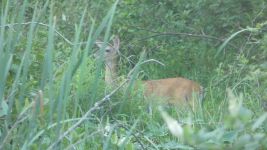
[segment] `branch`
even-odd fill
[[[109,101],[111,96],[115,93],[124,85],[129,81],[127,80],[125,80],[122,84],[115,89],[107,95],[101,100],[95,103],[94,107],[93,107],[85,113],[79,121],[72,126],[66,131],[62,134],[61,134],[57,140],[48,147],[48,150],[50,150],[54,149],[55,146],[66,136],[71,132],[74,130],[89,117],[92,113],[98,109],[107,101]]]
[[[16,120],[16,121],[12,126],[7,132],[7,133],[2,142],[0,146],[0,150],[4,147],[5,143],[7,143],[10,137],[13,130],[17,128],[15,127],[19,127],[17,126],[21,124],[20,123],[24,122],[28,117],[28,115],[27,115],[22,118],[18,120]]]
[[[4,28],[7,27],[14,30],[13,27],[13,26],[20,25],[27,25],[34,24],[42,26],[49,28],[50,26],[47,24],[46,24],[39,22],[26,22],[24,23],[17,23],[7,24],[0,26],[0,28]],[[73,46],[74,45],[85,44],[88,42],[82,42],[75,44],[68,39],[61,33],[57,30],[53,28],[57,35],[58,35],[65,41],[69,44]]]
[[[30,103],[31,104],[24,108],[17,117],[16,121],[15,122],[7,132],[5,136],[6,137],[3,137],[2,143],[0,145],[0,150],[4,147],[4,144],[8,142],[12,132],[23,122],[27,119],[28,119],[29,115],[29,113],[30,109],[34,107],[35,105],[35,101],[33,101]]]
[[[134,27],[140,30],[144,30],[155,34],[150,36],[149,36],[136,40],[139,41],[145,40],[147,39],[156,37],[161,36],[186,36],[197,37],[201,38],[210,39],[218,41],[223,42],[226,40],[224,39],[223,39],[212,36],[200,34],[185,33],[181,32],[174,33],[168,32],[158,32],[142,28],[138,27]],[[236,46],[232,44],[228,44],[232,47],[236,49],[238,49],[237,46]]]
[[[130,133],[136,140],[138,144],[139,142],[140,147],[141,145],[142,150],[145,150],[146,149],[140,139],[135,133],[131,132]],[[114,120],[116,121],[120,124],[119,125],[118,127],[122,127],[123,128],[127,131],[130,131],[130,129],[117,121],[118,120]],[[141,134],[143,134],[142,132]]]

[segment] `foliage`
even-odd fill
[[[0,4],[0,115],[0,149],[136,149],[267,149],[266,129],[267,91],[267,67],[266,0],[253,1],[245,0],[174,0],[162,1],[156,0],[92,1],[48,1],[14,1],[2,0]],[[148,103],[144,101],[142,86],[138,84],[133,88],[131,84],[126,84],[130,78],[130,83],[135,83],[135,76],[144,80],[181,76],[198,81],[205,87],[206,94],[204,106],[196,112],[168,107],[158,111],[157,106],[153,106],[152,117],[146,112]],[[119,63],[119,73],[122,86],[115,90],[105,87],[103,80],[103,60],[96,61],[92,56],[96,38],[107,42],[113,35],[119,35],[121,40],[121,55]],[[143,61],[144,57],[162,62],[164,66],[154,63],[139,64]],[[174,122],[174,130],[168,131],[170,127],[169,122]],[[182,133],[171,135],[172,131],[182,131]],[[127,76],[133,69],[132,76]]]

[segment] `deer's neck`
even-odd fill
[[[115,81],[117,77],[117,60],[118,59],[114,58],[113,59],[106,62],[105,73],[105,80],[106,84],[112,87],[113,86],[116,84],[116,81]]]

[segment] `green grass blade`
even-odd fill
[[[95,38],[98,37],[98,36],[102,30],[106,27],[104,38],[104,42],[108,41],[109,34],[111,29],[113,19],[116,9],[118,2],[118,0],[116,0],[112,7],[109,11],[105,18],[103,20],[99,27],[96,31],[94,35]],[[101,69],[103,65],[103,54],[105,45],[100,49],[101,53],[102,53],[100,59],[97,60],[97,64],[96,69],[94,82],[92,86],[92,90],[90,91],[93,91],[99,87],[99,78],[101,73]],[[93,103],[95,101],[96,93],[97,92],[94,92],[91,99]]]
[[[255,31],[258,29],[254,28],[245,28],[247,29],[243,29],[239,31],[238,31],[233,34],[227,39],[225,41],[219,48],[216,54],[215,53],[215,58],[217,58],[222,51],[229,42],[235,37],[241,33],[245,32],[246,31]]]
[[[63,120],[66,112],[66,108],[70,95],[69,95],[70,93],[72,77],[72,73],[75,68],[76,65],[75,64],[79,61],[76,59],[80,57],[78,57],[80,46],[78,43],[80,35],[82,29],[82,25],[84,21],[84,18],[86,11],[84,11],[82,18],[81,18],[79,26],[76,31],[75,36],[75,40],[70,58],[69,64],[65,73],[63,79],[61,83],[59,96],[57,100],[57,116],[58,114],[57,121],[58,125],[56,130],[57,136],[58,139],[60,136],[60,131],[62,127],[62,126],[59,122]]]

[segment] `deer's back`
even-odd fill
[[[168,100],[168,103],[175,104],[179,104],[183,103],[187,101],[191,101],[193,95],[199,96],[201,93],[202,87],[197,83],[188,79],[182,78],[178,77],[180,78],[171,78],[155,80],[144,81],[145,95],[147,97],[151,96],[155,96],[163,98]]]

